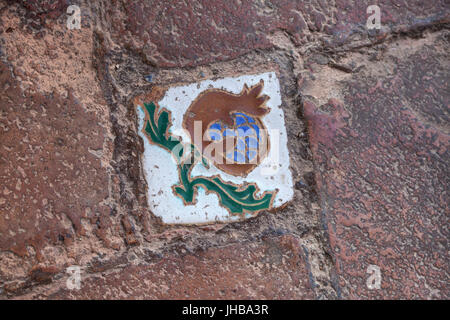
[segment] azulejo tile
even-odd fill
[[[293,187],[284,116],[281,106],[280,83],[274,71],[259,74],[208,80],[181,86],[153,87],[150,93],[134,98],[134,103],[137,108],[140,134],[144,141],[144,150],[142,158],[143,169],[148,188],[148,208],[166,224],[200,224],[218,222],[231,222],[256,216],[259,212],[281,207],[293,199]]]

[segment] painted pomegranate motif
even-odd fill
[[[185,114],[183,121],[183,128],[189,132],[190,136],[194,137],[194,126],[197,121],[201,121],[201,139],[192,139],[197,148],[219,169],[229,174],[237,176],[245,176],[255,168],[266,157],[269,149],[267,130],[261,118],[271,110],[265,104],[269,97],[261,94],[264,84],[262,80],[250,89],[245,83],[240,94],[235,94],[219,89],[209,89],[201,93],[192,103]]]

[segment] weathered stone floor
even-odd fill
[[[68,0],[28,1],[0,0],[0,298],[5,299],[118,299],[221,299],[448,299],[450,295],[448,242],[449,208],[449,36],[450,8],[447,0],[420,1],[380,0],[382,30],[366,30],[368,1],[351,0],[321,1],[249,1],[195,0],[188,5],[181,1],[70,1],[81,8],[81,30],[69,30],[66,25]],[[152,87],[262,71],[275,70],[280,80],[292,171],[296,188],[293,202],[278,212],[265,212],[245,222],[199,226],[165,226],[147,209],[146,184],[140,162],[143,149],[132,99]],[[82,266],[81,290],[66,289],[67,266]],[[380,288],[367,286],[374,266],[380,270]]]

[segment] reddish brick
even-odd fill
[[[48,17],[54,19],[64,13],[69,4],[69,0],[25,0],[27,1],[21,0],[15,0],[20,3],[27,9],[32,13],[36,14],[37,16],[41,16]]]
[[[55,299],[134,299],[138,298],[153,299],[313,299],[314,295],[310,282],[310,278],[302,247],[294,236],[287,235],[277,238],[268,238],[260,242],[232,244],[222,247],[218,247],[179,256],[171,254],[153,263],[145,265],[129,265],[122,270],[113,272],[100,276],[94,276],[82,280],[82,286],[80,290],[72,290],[62,289],[49,297]]]
[[[148,61],[162,67],[191,66],[232,59],[256,49],[267,49],[275,46],[270,40],[270,34],[279,31],[286,31],[297,46],[321,39],[334,47],[359,38],[368,36],[369,31],[364,27],[368,16],[365,9],[374,2],[370,0],[339,0],[333,5],[324,0],[304,1],[276,0],[260,2],[246,0],[242,1],[234,0],[224,1],[220,0],[170,1],[148,1],[138,0],[131,3],[120,1],[113,1],[108,4],[106,16],[111,26],[112,35],[119,43],[143,53]],[[426,3],[420,2],[383,0],[378,2],[382,12],[381,22],[389,30],[399,31],[427,24],[449,21],[448,4],[446,0],[433,0]]]
[[[344,101],[332,100],[320,107],[308,100],[304,102],[304,112],[308,123],[311,146],[316,167],[317,183],[343,298],[448,298],[450,294],[448,278],[449,266],[448,240],[450,235],[448,229],[449,197],[448,193],[450,148],[449,123],[448,58],[444,52],[448,50],[443,39],[430,46],[426,45],[417,52],[404,59],[392,57],[394,66],[392,72],[375,78],[357,74],[339,86]],[[368,265],[377,265],[382,270],[381,290],[369,290],[366,285]]]
[[[91,219],[94,226],[99,216],[109,215],[109,210],[100,204],[109,195],[107,186],[108,182],[106,171],[101,165],[100,160],[89,150],[102,150],[104,140],[104,130],[93,113],[86,112],[69,91],[67,98],[54,93],[51,97],[29,90],[23,91],[19,82],[13,78],[11,70],[4,63],[0,63],[0,133],[1,139],[0,162],[0,251],[9,250],[21,256],[28,255],[27,246],[32,245],[36,251],[38,260],[41,260],[41,249],[48,244],[71,244],[75,237],[84,233],[81,218]]]
[[[49,27],[49,22],[54,21],[64,13],[66,13],[66,10],[69,5],[69,0],[6,0],[7,4],[15,3],[19,3],[23,9],[18,13],[21,17],[22,25],[27,27],[28,30],[39,30],[45,27]]]

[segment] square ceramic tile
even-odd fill
[[[144,141],[144,151],[142,161],[145,176],[148,186],[148,205],[150,210],[166,224],[200,224],[216,222],[231,222],[252,217],[265,210],[271,210],[283,206],[293,198],[293,187],[284,116],[281,106],[280,84],[274,71],[261,74],[222,78],[217,80],[207,80],[182,86],[164,87],[155,87],[148,94],[135,98],[139,118],[140,134]]]

